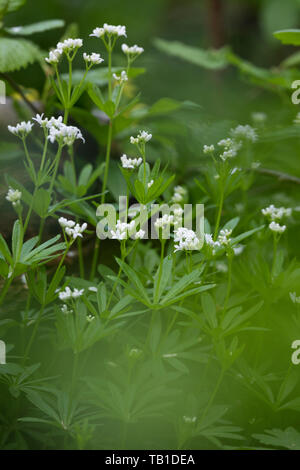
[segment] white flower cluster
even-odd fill
[[[7,192],[6,199],[7,201],[11,202],[14,207],[20,204],[20,199],[21,201],[22,194],[19,190],[9,187],[8,194]]]
[[[131,233],[135,230],[136,224],[135,220],[133,220],[129,223],[119,221],[118,219],[114,230],[111,230],[112,239],[115,239],[120,241],[125,240],[128,238]],[[139,238],[143,238],[144,234],[145,236],[145,231],[140,231],[135,235],[139,234]]]
[[[175,250],[173,251],[184,251],[199,250],[200,248],[200,242],[195,232],[186,228],[182,227],[180,227],[174,231],[174,241],[179,243],[174,245]]]
[[[83,237],[82,233],[86,230],[87,226],[87,223],[84,223],[81,225],[71,220],[67,220],[66,218],[62,217],[58,220],[60,226],[61,226],[68,236],[74,239],[74,240],[78,238],[78,237],[82,238]]]
[[[272,221],[269,225],[269,229],[274,232],[281,233],[282,233],[286,230],[286,226],[285,225],[281,226],[280,224],[275,222],[276,221]]]
[[[214,250],[216,248],[220,247],[220,242],[218,241],[214,241],[212,235],[210,234],[206,234],[204,235],[205,243],[209,246]]]
[[[224,229],[222,230],[221,230],[218,237],[218,241],[221,245],[225,246],[229,244],[231,240],[230,237],[231,233],[232,235],[232,230]]]
[[[85,62],[88,64],[94,65],[98,65],[102,63],[104,60],[105,59],[101,58],[101,55],[97,53],[87,54],[88,53],[83,53],[83,57]]]
[[[173,214],[172,215],[166,214],[159,218],[157,218],[154,224],[155,228],[158,230],[160,229],[165,230],[169,228],[172,224],[175,228],[181,227],[182,225],[182,216],[184,212],[184,210],[180,207],[178,207],[173,210]]]
[[[21,121],[23,122],[19,123],[15,126],[10,126],[9,124],[8,128],[9,132],[21,138],[24,138],[31,132],[33,125],[30,121],[24,122],[26,121]]]
[[[58,295],[59,295],[60,300],[68,300],[72,298],[75,299],[83,295],[84,291],[84,289],[79,290],[76,288],[72,291],[68,285],[65,289],[65,291],[60,291]]]
[[[103,27],[96,27],[90,35],[92,37],[102,38],[106,33],[109,36],[116,36],[118,37],[123,36],[127,37],[126,34],[126,28],[125,26],[117,25],[119,26],[110,25],[106,23],[104,23]]]
[[[121,155],[121,159],[122,167],[126,169],[134,169],[139,167],[143,160],[141,159],[143,158],[136,158],[134,159],[128,158],[126,154]]]
[[[135,145],[144,144],[148,142],[152,139],[152,134],[151,134],[146,131],[140,131],[140,133],[135,137],[131,136],[130,139],[130,143]]]
[[[267,217],[272,221],[280,220],[284,217],[290,217],[292,213],[292,209],[291,208],[287,208],[281,207],[277,208],[272,204],[266,208],[262,209],[262,214]]]
[[[120,75],[115,74],[114,72],[113,77],[117,82],[120,85],[124,84],[127,80],[128,82],[128,77],[126,71],[123,70]]]
[[[258,141],[257,140],[257,134],[255,129],[249,125],[238,125],[235,129],[231,129],[230,133],[232,137],[239,140],[240,139],[248,140],[252,142]]]
[[[300,304],[300,296],[297,297],[297,296],[296,292],[290,292],[289,294],[292,301],[292,302],[296,304]]]
[[[219,146],[224,148],[224,150],[220,157],[225,162],[228,158],[232,158],[236,156],[238,151],[241,147],[241,143],[236,142],[235,140],[230,138],[225,138],[227,139],[223,139],[217,143]]]
[[[143,53],[144,51],[144,49],[143,48],[136,45],[132,46],[131,47],[126,44],[122,44],[121,48],[122,48],[123,53],[128,56],[132,56],[136,57]]]
[[[49,134],[48,138],[51,143],[57,142],[60,144],[70,146],[74,144],[75,140],[80,139],[85,142],[81,132],[77,127],[73,126],[67,126],[66,124],[62,123],[60,118],[58,119],[51,118],[46,127],[49,129]]]
[[[215,148],[213,144],[211,145],[204,145],[203,149],[203,153],[206,154],[210,154],[214,152],[215,150]]]
[[[83,43],[82,39],[78,38],[74,39],[70,38],[62,42],[57,43],[57,44],[56,48],[49,53],[49,57],[45,59],[46,62],[52,65],[57,65],[63,54],[64,53],[69,54],[69,52],[73,51],[77,51],[81,46],[82,48]]]
[[[187,190],[181,186],[180,187],[179,185],[174,188],[174,193],[171,199],[172,202],[178,203],[182,202],[187,193]]]

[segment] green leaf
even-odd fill
[[[261,443],[277,447],[283,447],[292,450],[300,450],[300,434],[295,428],[289,427],[284,430],[276,429],[269,430],[265,430],[265,434],[253,434],[253,437],[259,440]]]
[[[17,220],[14,224],[12,238],[12,250],[14,262],[20,261],[19,260],[20,256],[23,242],[23,230],[20,224],[20,220]]]
[[[65,23],[63,20],[55,19],[52,20],[44,21],[24,26],[20,26],[7,28],[5,30],[9,33],[13,35],[20,35],[25,36],[50,30],[63,27]]]
[[[273,33],[274,37],[278,39],[283,43],[281,44],[298,46],[300,45],[300,30],[298,29],[288,29],[284,30],[280,30]]]
[[[176,41],[172,42],[156,38],[154,41],[155,46],[160,50],[172,56],[180,58],[184,60],[206,68],[215,70],[222,69],[228,65],[227,56],[228,49],[227,47],[217,50],[205,50],[195,47],[186,45],[180,42]]]
[[[26,0],[0,0],[0,19],[2,15],[8,13],[15,11],[22,7],[26,2]]]
[[[34,201],[33,210],[43,219],[46,215],[51,201],[51,197],[50,192],[45,189],[41,188],[37,190],[36,197],[35,196]]]
[[[18,70],[27,66],[33,63],[41,57],[41,54],[39,49],[36,45],[29,41],[24,39],[16,39],[1,37],[0,40],[0,72],[4,73],[11,72]]]

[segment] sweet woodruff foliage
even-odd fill
[[[125,26],[104,25],[91,31],[89,39],[63,38],[42,61],[48,72],[48,100],[55,104],[52,114],[42,113],[9,125],[8,131],[24,150],[23,164],[30,180],[27,187],[11,175],[7,175],[7,204],[11,204],[15,215],[11,239],[0,236],[1,315],[0,336],[6,347],[6,364],[0,364],[0,448],[152,449],[165,448],[183,449],[279,447],[300,448],[299,419],[299,373],[290,361],[290,345],[299,329],[300,267],[289,247],[289,234],[299,229],[299,209],[296,201],[270,191],[261,195],[259,185],[261,146],[268,134],[266,114],[253,110],[252,122],[232,126],[221,137],[217,133],[198,149],[199,159],[196,170],[183,181],[179,173],[156,157],[166,140],[153,131],[173,113],[180,108],[198,110],[196,105],[163,99],[151,107],[141,106],[140,95],[133,97],[128,92],[134,77],[142,71],[132,66],[144,51],[142,47],[130,44],[130,35]],[[145,240],[145,228],[138,223],[138,211],[129,212],[129,222],[117,219],[115,225],[108,228],[114,241],[97,239],[97,206],[106,202],[115,203],[119,194],[116,185],[124,189],[131,202],[139,203],[149,218],[151,203],[177,205],[172,213],[158,216],[155,224],[158,234],[157,240]],[[25,27],[6,29],[0,40],[0,71],[9,72],[30,63],[39,52],[34,44],[16,36],[60,26],[59,22],[46,22]],[[227,50],[213,56],[185,49],[184,45],[160,41],[156,44],[166,52],[216,69],[234,58]],[[180,226],[184,203],[205,204],[204,240],[192,229]],[[92,135],[104,151],[98,164],[78,166],[77,151],[84,152]],[[95,115],[80,107],[80,98],[89,96]],[[285,328],[283,349],[274,350],[279,330]],[[21,5],[15,0],[1,14]],[[115,63],[115,52],[123,58],[120,66]],[[161,236],[165,229],[171,231],[169,240]],[[93,45],[94,53],[85,52],[86,44]],[[114,142],[113,154],[118,153],[118,166],[111,157]],[[276,312],[277,305],[284,306],[280,317]],[[75,58],[82,68],[74,70]],[[298,184],[291,176],[289,184]]]

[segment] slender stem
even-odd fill
[[[36,320],[34,328],[30,339],[26,349],[24,355],[22,362],[22,365],[25,365],[30,351],[37,332],[41,321],[44,310],[45,305],[43,304],[39,312],[37,320]]]
[[[161,241],[161,252],[159,269],[158,280],[155,291],[154,296],[154,303],[156,303],[158,299],[160,284],[162,275],[162,271],[164,258],[165,240],[163,238]]]
[[[202,414],[200,422],[201,423],[207,414],[213,403],[216,395],[221,384],[225,373],[225,369],[223,367],[222,369],[217,382],[214,390],[207,405]]]
[[[55,162],[54,169],[50,185],[49,190],[50,195],[52,195],[54,185],[58,169],[59,164],[63,146],[60,143],[57,154],[55,158]]]
[[[275,268],[276,267],[277,255],[278,239],[276,233],[274,233],[273,238],[273,256],[272,269],[271,273],[273,279],[274,276]]]
[[[112,51],[111,42],[111,38],[109,38],[108,53],[108,96],[110,101],[111,101],[112,95]]]
[[[224,305],[223,313],[225,313],[227,309],[227,305],[229,300],[231,290],[232,278],[232,265],[233,257],[234,256],[230,255],[228,257],[228,278],[227,289],[225,298]]]
[[[108,137],[106,153],[105,165],[105,169],[102,186],[102,189],[101,204],[105,204],[105,194],[107,183],[109,170],[110,156],[111,147],[112,141],[112,121],[110,121],[108,131]],[[92,262],[91,272],[90,274],[90,278],[92,281],[95,275],[97,264],[99,256],[100,246],[100,240],[101,239],[97,238],[95,244],[94,254]]]
[[[11,284],[13,279],[13,275],[11,275],[11,277],[6,279],[6,280],[3,287],[0,297],[0,305],[1,305],[4,299]]]
[[[220,199],[219,203],[219,207],[217,215],[215,229],[214,235],[214,239],[215,241],[218,235],[220,223],[222,212],[224,200],[224,191],[223,186],[222,184]]]

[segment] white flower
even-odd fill
[[[59,62],[63,53],[62,49],[55,49],[49,52],[49,57],[45,58],[45,61],[50,64],[53,65],[57,65]]]
[[[154,184],[154,180],[152,180],[148,183],[147,187],[148,185],[148,188],[152,188],[150,187]]]
[[[74,144],[75,140],[80,139],[85,142],[81,132],[77,127],[73,126],[68,126],[64,124],[58,120],[54,120],[57,122],[51,125],[51,119],[46,126],[49,128],[49,134],[48,138],[51,143],[57,142],[61,144],[70,146]]]
[[[63,304],[61,308],[62,313],[67,314],[69,314],[73,312],[71,308],[70,310],[67,304]]]
[[[175,250],[173,251],[183,251],[199,250],[200,248],[200,242],[195,232],[186,228],[182,227],[177,228],[174,233],[175,234],[174,239],[175,242],[180,242],[176,245],[174,245]]]
[[[31,123],[31,121],[24,122],[26,121],[21,121],[23,122],[19,123],[15,126],[10,126],[9,124],[8,128],[9,132],[21,138],[24,138],[32,131],[33,123]]]
[[[216,241],[214,241],[212,235],[210,234],[206,234],[204,235],[205,243],[212,248],[220,247],[220,242]]]
[[[88,288],[88,290],[92,292],[96,292],[97,294],[98,290],[97,287],[92,287],[94,286]]]
[[[66,286],[65,291],[61,291],[59,292],[59,296],[60,300],[68,300],[72,298],[77,298],[83,295],[84,291],[84,289],[79,290],[75,288],[73,291],[69,288],[71,287]]]
[[[134,169],[138,167],[139,167],[142,162],[142,158],[136,158],[134,159],[128,158],[124,153],[121,157],[121,159],[122,167],[126,169]]]
[[[183,419],[185,423],[190,424],[195,423],[197,421],[197,417],[195,416],[192,417],[188,416],[183,416]]]
[[[67,220],[66,218],[62,217],[61,216],[58,220],[59,225],[63,228],[68,228],[66,227],[72,228],[74,227],[76,223],[72,220]]]
[[[241,254],[244,251],[245,247],[244,245],[235,245],[237,246],[233,247],[234,254],[237,256]]]
[[[135,144],[146,143],[152,139],[152,134],[151,134],[146,131],[140,131],[140,133],[135,137],[131,136],[130,138],[130,142],[131,144]]]
[[[218,142],[218,145],[224,148],[224,152],[220,155],[220,158],[224,161],[225,161],[229,158],[233,158],[237,155],[237,151],[241,148],[241,143],[229,138],[226,139],[222,139],[222,140]]]
[[[86,316],[86,320],[89,322],[92,322],[95,318],[95,316],[91,314],[89,314]]]
[[[170,225],[174,223],[174,216],[172,215],[164,214],[161,218],[157,218],[154,224],[155,228],[159,230],[159,229],[163,229],[163,230],[167,229]]]
[[[231,136],[235,138],[236,139],[244,139],[253,142],[257,141],[257,134],[254,128],[249,125],[238,125],[238,126],[230,131]]]
[[[101,58],[100,54],[96,53],[89,54],[85,53],[83,53],[83,57],[85,62],[92,65],[97,65],[101,64],[104,60],[105,59]]]
[[[140,229],[137,233],[136,231],[135,237],[136,241],[138,239],[143,239],[145,235],[146,232],[144,230]]]
[[[44,118],[44,114],[35,114],[37,115],[33,118],[32,119],[38,123],[42,128],[46,128],[49,122],[48,118]]]
[[[228,266],[223,262],[218,262],[216,265],[216,267],[217,271],[221,272],[225,272],[224,273],[228,271]]]
[[[269,225],[270,230],[274,231],[272,232],[282,233],[286,230],[286,226],[285,225],[281,226],[277,223],[273,221]]]
[[[19,190],[9,187],[8,194],[7,192],[6,199],[7,201],[11,202],[14,207],[20,204],[20,199],[21,201],[22,194]]]
[[[232,234],[232,230],[224,229],[225,230],[221,230],[219,236],[218,235],[218,240],[221,245],[228,245],[230,242],[231,241],[230,236]]]
[[[104,24],[102,28],[98,27],[94,29],[92,34],[89,35],[92,36],[99,38],[103,37],[105,34],[110,35],[114,35],[119,37],[121,36],[125,36],[126,38],[126,28],[125,26],[117,25],[119,26],[109,25],[105,23]]]
[[[63,217],[60,217],[58,221],[60,225],[65,231],[67,235],[75,240],[79,237],[82,238],[82,233],[86,230],[87,226],[87,223],[82,224],[82,226],[72,220],[68,220]]]
[[[262,209],[262,214],[267,217],[272,221],[280,220],[284,217],[290,217],[292,213],[292,209],[291,208],[287,208],[281,207],[277,208],[272,204],[266,208]]]
[[[130,47],[126,44],[122,44],[122,46],[121,47],[124,54],[132,58],[135,58],[144,52],[144,50],[143,48],[136,45]]]
[[[130,234],[134,231],[135,227],[135,222],[133,219],[130,223],[122,222],[119,220],[117,220],[115,230],[111,230],[112,239],[115,239],[120,241],[125,240],[127,239]]]
[[[296,292],[290,292],[289,294],[292,301],[294,303],[300,304],[300,296],[297,297]]]
[[[253,121],[255,122],[259,122],[259,123],[263,122],[267,119],[267,115],[263,112],[253,112],[251,116]]]
[[[56,47],[56,51],[60,51],[68,53],[69,52],[77,49],[81,47],[82,47],[83,43],[82,39],[78,38],[74,39],[70,38],[63,41],[64,42],[59,42]]]
[[[118,75],[114,73],[113,76],[114,79],[121,85],[125,83],[127,80],[128,82],[128,77],[126,71],[122,71],[119,77]]]
[[[209,145],[211,146],[205,145],[204,145],[203,149],[203,153],[205,154],[209,154],[214,152],[215,150],[215,149],[214,145]]]
[[[172,202],[179,203],[183,200],[184,196],[187,194],[187,190],[181,186],[180,187],[179,185],[174,188],[174,194],[172,198],[171,199]]]

